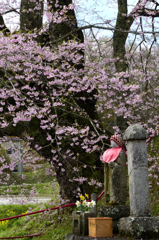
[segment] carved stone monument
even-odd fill
[[[105,174],[106,175],[108,174],[107,178],[106,178],[104,183],[105,187],[105,191],[107,194],[106,202],[111,205],[119,205],[124,204],[126,203],[127,193],[127,188],[126,169],[126,156],[123,150],[120,151],[119,155],[115,161],[110,161],[107,165],[107,163],[104,164]]]
[[[130,210],[128,205],[126,205],[127,195],[127,179],[126,158],[126,153],[123,146],[124,144],[120,135],[114,135],[110,138],[111,146],[112,148],[108,149],[103,155],[104,167],[104,183],[105,197],[106,205],[101,207],[99,211],[100,216],[105,217],[112,217],[113,219],[113,230],[114,232],[118,232],[118,227],[117,225],[119,218],[129,216]]]
[[[149,190],[148,170],[147,159],[147,148],[146,144],[147,134],[144,128],[137,124],[135,124],[128,127],[124,135],[124,140],[127,141],[128,168],[129,178],[129,187],[130,209],[130,216],[128,217],[121,218],[118,225],[120,233],[128,236],[140,238],[142,237],[151,238],[159,237],[159,217],[151,217],[150,197]]]

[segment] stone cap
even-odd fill
[[[131,125],[127,128],[123,137],[124,142],[125,141],[130,140],[144,140],[148,138],[148,135],[146,131],[141,125],[137,124],[133,124]]]

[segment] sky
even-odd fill
[[[115,22],[117,14],[117,0],[73,0],[76,6],[76,15],[78,22],[78,26],[82,26],[90,24],[99,24],[109,20],[111,20],[109,27],[110,26],[115,26]],[[13,32],[13,30],[18,28],[18,24],[19,20],[17,17],[15,18],[9,14],[5,15],[5,20],[8,28],[10,28]],[[100,31],[96,29],[94,32],[97,37],[101,37],[105,36],[112,37],[112,33],[111,31],[101,30]],[[139,0],[127,0],[128,4],[128,13],[131,11],[138,1]],[[15,2],[16,0],[0,0],[0,6],[5,3],[5,1],[11,2]],[[147,20],[145,23],[147,30],[149,29],[148,27],[149,23]],[[157,20],[155,24],[156,28],[158,26],[159,28],[159,21]],[[135,29],[135,24],[138,25],[136,24],[138,23],[134,23],[134,27]],[[86,33],[88,34],[88,30]],[[17,0],[18,1],[20,2],[20,0]],[[109,25],[104,25],[107,26]]]
[[[79,25],[81,25],[89,23],[100,23],[107,20],[111,19],[111,20],[116,18],[117,12],[117,7],[116,0],[74,0],[74,2],[76,6],[76,14],[78,21]],[[11,14],[7,14],[5,17],[6,22],[10,28],[16,28],[17,25],[19,20],[17,19],[19,18],[10,18]],[[6,1],[7,3],[8,7],[9,6],[11,2],[16,2],[16,1],[8,0],[0,0],[0,4],[1,6],[5,4]],[[135,2],[138,2],[135,0],[128,0],[128,2],[130,6]],[[18,3],[20,0],[17,0]],[[13,5],[16,6],[16,4]]]
[[[117,0],[99,0],[101,1],[95,0],[74,0],[78,8],[77,9],[77,18],[79,22],[79,26],[84,25],[91,23],[103,23],[104,21],[111,20],[110,24],[111,26],[115,26],[116,19],[117,15]],[[127,0],[128,6],[128,14],[130,13],[136,4],[137,4],[138,0]],[[144,18],[143,22],[145,26],[144,27],[145,30],[151,30],[149,26],[150,24],[151,26],[151,20]],[[99,37],[101,35],[112,36],[112,32],[110,31],[105,31],[101,30],[98,34]],[[134,29],[136,29],[137,24],[139,23],[139,18],[136,22],[135,20],[134,23],[132,27]],[[159,21],[156,17],[155,22],[155,28],[159,27]],[[97,34],[97,30],[95,30],[96,32]]]
[[[117,13],[117,0],[99,0],[101,1],[95,0],[74,0],[77,7],[79,7],[77,11],[77,15],[79,20],[82,19],[86,21],[87,22],[99,22],[103,21],[116,19]],[[139,0],[128,0],[128,13],[130,12],[138,1]]]
[[[115,27],[116,20],[118,8],[117,10],[117,0],[99,0],[101,1],[95,0],[76,0],[74,1],[79,1],[79,14],[77,10],[77,17],[79,21],[79,25],[84,25],[90,23],[100,23],[109,20],[111,20],[110,24],[104,26],[110,26]],[[97,38],[104,38],[102,37],[112,38],[113,34],[113,32],[109,30],[110,31],[102,30],[94,30],[94,32]],[[152,31],[152,19],[144,17],[142,19],[143,27],[144,31]],[[132,11],[138,2],[138,0],[127,0],[128,6],[128,14]],[[145,34],[146,44],[147,46],[151,45],[153,39],[152,34]],[[131,28],[131,30],[136,30],[140,23],[140,19],[139,18],[134,20],[134,22]],[[135,38],[135,34],[129,34],[127,40],[127,44],[132,43]],[[154,21],[155,30],[159,32],[159,18],[155,18]],[[138,35],[135,41],[138,43],[143,39],[143,35]],[[150,8],[155,7],[151,4],[153,3],[149,3],[148,2],[149,6],[146,6]],[[137,29],[141,32],[142,32],[142,28],[140,27]],[[156,39],[159,39],[159,38],[159,34],[155,36],[158,36]],[[158,46],[158,41],[154,44]],[[159,10],[159,6],[157,9]],[[87,12],[87,14],[84,13]]]

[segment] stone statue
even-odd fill
[[[122,205],[126,203],[127,193],[127,180],[126,157],[126,153],[124,147],[124,143],[120,135],[114,135],[110,138],[111,148],[104,152],[103,156],[104,166],[104,187],[106,199],[106,203],[110,205]]]

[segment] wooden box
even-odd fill
[[[88,218],[88,224],[89,236],[92,237],[111,237],[113,236],[112,223],[112,218],[106,217],[98,217],[94,218]]]

